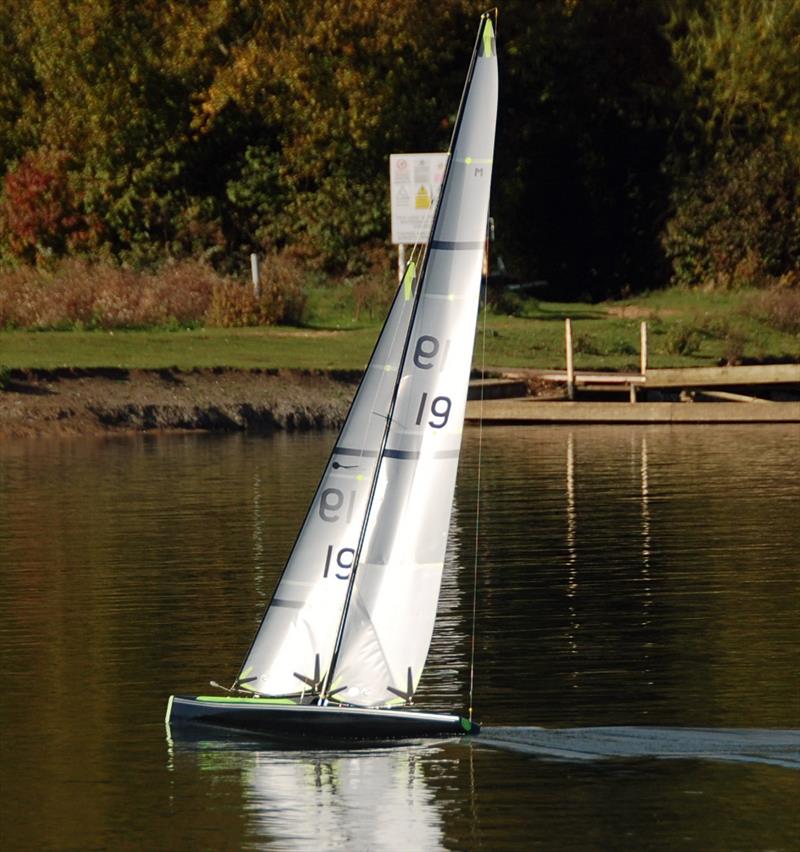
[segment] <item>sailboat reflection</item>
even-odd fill
[[[200,770],[229,776],[233,768],[242,786],[243,809],[254,821],[251,830],[285,849],[334,848],[382,850],[434,849],[442,847],[444,832],[440,808],[424,774],[424,764],[442,760],[442,746],[358,750],[339,752],[263,750],[263,744],[249,748],[238,741],[171,742],[168,737],[169,747],[168,769],[173,772]]]

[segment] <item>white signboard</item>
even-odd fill
[[[391,238],[393,244],[413,244],[426,242],[430,230],[433,213],[442,183],[448,155],[439,153],[422,154],[390,154]]]

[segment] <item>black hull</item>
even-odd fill
[[[166,722],[174,732],[213,728],[222,731],[247,733],[274,742],[316,742],[357,741],[382,742],[399,739],[413,739],[460,736],[479,733],[480,725],[458,716],[399,709],[381,709],[301,705],[271,702],[263,699],[171,696],[167,709]]]

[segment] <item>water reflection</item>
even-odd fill
[[[242,788],[242,805],[250,823],[248,833],[264,838],[286,850],[347,849],[401,852],[443,849],[443,824],[439,805],[425,777],[424,766],[441,753],[440,747],[370,749],[339,752],[263,750],[263,746],[209,740],[190,743],[170,741],[168,767],[179,786],[181,778],[193,770],[221,774],[235,770]]]
[[[224,769],[213,755],[175,752],[171,772],[165,770],[162,722],[167,694],[201,690],[209,679],[228,681],[241,662],[302,520],[335,435],[320,435],[139,437],[132,439],[0,442],[0,667],[5,677],[0,712],[0,787],[11,816],[1,820],[7,848],[117,848],[127,845],[170,848],[260,848],[275,834],[279,849],[293,842],[277,823],[289,788],[328,825],[339,825],[346,814],[334,791],[376,788],[398,814],[413,803],[420,847],[529,849],[538,841],[565,849],[564,837],[583,838],[583,848],[617,848],[629,828],[638,848],[652,847],[653,831],[681,814],[680,828],[665,838],[664,849],[689,836],[697,848],[790,847],[797,780],[771,768],[627,766],[582,768],[532,766],[517,755],[475,754],[447,750],[378,756],[386,784],[373,779],[368,756],[354,753],[315,756],[281,754],[273,784],[274,753],[244,756],[246,784],[235,763]],[[417,704],[447,710],[467,708],[474,566],[478,562],[475,673],[475,717],[489,726],[600,726],[793,727],[800,715],[795,662],[800,639],[799,428],[778,426],[707,428],[641,427],[495,428],[483,431],[480,531],[476,539],[478,433],[466,430],[437,628]],[[369,839],[374,811],[347,805],[352,832]],[[742,842],[725,815],[745,812],[752,843]],[[717,809],[687,807],[687,790],[699,790]],[[295,830],[316,838],[295,811]],[[632,827],[630,813],[645,815]]]
[[[567,561],[567,597],[568,621],[567,644],[568,650],[571,655],[578,655],[578,632],[580,628],[576,607],[576,599],[578,592],[578,559],[576,543],[577,539],[577,517],[575,491],[575,439],[574,434],[571,430],[567,435],[566,470],[566,539]],[[573,679],[577,680],[579,672],[572,672]]]
[[[497,428],[490,431],[484,455],[485,491],[481,538],[490,545],[480,555],[477,678],[479,716],[499,724],[605,724],[790,725],[793,717],[779,707],[800,709],[787,679],[779,673],[800,638],[797,624],[800,484],[796,466],[800,453],[800,428],[792,426],[722,429],[654,427]],[[470,522],[462,516],[464,563],[470,561]],[[469,481],[460,480],[458,502],[467,507],[472,501]],[[484,710],[491,695],[491,718]]]

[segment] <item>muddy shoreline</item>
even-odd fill
[[[266,433],[278,430],[301,430],[340,427],[360,379],[359,371],[245,370],[220,368],[190,370],[64,369],[50,370],[13,370],[4,375],[0,396],[0,438],[46,436],[89,435],[154,431],[248,431]]]

